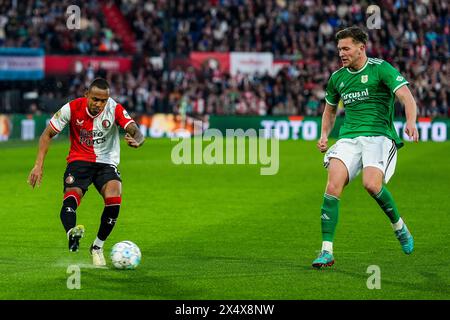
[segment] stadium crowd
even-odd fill
[[[0,1],[0,46],[9,47],[20,47],[43,48],[46,53],[69,54],[108,54],[121,52],[121,43],[107,25],[103,16],[99,14],[100,8],[99,1],[93,1],[85,2],[69,0],[56,1],[40,0],[15,1],[15,7],[10,0]],[[68,29],[66,10],[72,5],[77,5],[80,9],[80,30]]]
[[[352,25],[366,26],[368,1],[296,0],[204,0],[200,1],[178,0],[168,1],[118,0],[109,2],[115,4],[130,23],[136,39],[136,50],[132,72],[121,74],[105,73],[106,78],[112,82],[112,95],[130,110],[139,113],[171,112],[197,114],[318,115],[322,112],[325,86],[330,74],[340,66],[333,34],[340,29]],[[368,56],[383,58],[399,69],[410,82],[410,86],[418,104],[420,116],[450,116],[450,61],[450,23],[448,2],[444,0],[384,0],[381,9],[382,24],[380,29],[369,30]],[[82,54],[91,55],[100,54],[117,55],[123,53],[122,44],[98,13],[100,1],[81,2],[64,0],[58,3],[50,1],[21,1],[15,10],[8,7],[9,1],[0,1],[0,46],[43,47],[47,53]],[[183,68],[174,66],[168,73],[150,63],[148,57],[160,56],[166,59],[188,55],[194,51],[228,51],[272,52],[275,58],[291,61],[275,75],[259,74],[218,75],[217,70],[207,67],[197,72],[191,67]],[[88,70],[69,79],[61,79],[72,97],[80,95],[95,74]],[[66,29],[65,8],[72,3],[81,7],[82,30],[75,32]],[[45,85],[39,95],[56,95]]]

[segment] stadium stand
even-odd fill
[[[20,47],[43,48],[46,54],[98,56],[132,56],[132,67],[130,71],[122,73],[86,68],[74,75],[46,75],[45,81],[1,81],[0,96],[17,89],[21,92],[15,101],[19,101],[25,92],[36,91],[37,98],[20,103],[20,109],[3,108],[0,112],[31,112],[31,105],[33,110],[52,111],[68,98],[79,96],[94,76],[103,75],[112,83],[112,95],[130,111],[136,113],[239,114],[268,115],[321,115],[325,85],[330,75],[339,65],[334,38],[335,31],[351,25],[365,26],[368,2],[361,1],[216,0],[191,1],[187,0],[159,1],[130,0],[114,1],[0,1],[0,47]],[[368,55],[385,59],[401,70],[410,82],[412,91],[417,100],[420,116],[449,117],[450,28],[449,6],[447,1],[415,0],[383,0],[381,14],[383,23],[380,29],[369,30]],[[272,52],[275,59],[287,62],[276,74],[218,74],[217,70],[207,65],[200,70],[176,62],[188,58],[192,52]],[[81,8],[81,30],[68,30],[66,26],[66,7],[74,4]],[[163,62],[159,64],[152,63],[151,57],[160,58]]]

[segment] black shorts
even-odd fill
[[[83,195],[87,191],[90,184],[92,183],[100,193],[102,188],[108,181],[115,180],[122,181],[120,177],[120,173],[117,169],[117,167],[111,164],[98,163],[82,161],[74,161],[69,163],[64,174],[64,193],[67,188],[77,187],[83,190]]]

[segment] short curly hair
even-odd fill
[[[108,90],[110,87],[107,81],[103,78],[95,78],[92,83],[89,85],[88,90],[89,92],[94,87],[96,87],[102,90]]]

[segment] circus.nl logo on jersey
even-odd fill
[[[369,92],[367,87],[365,90],[358,91],[354,92],[347,93],[343,95],[342,96],[341,98],[345,106],[346,103],[347,104],[351,103],[355,101],[360,101],[365,100],[369,98]]]

